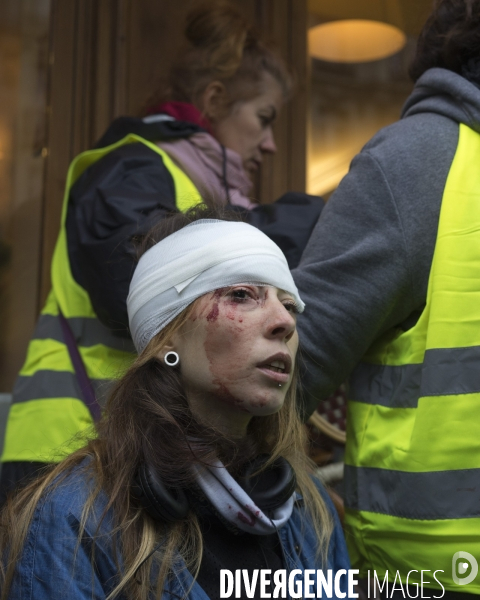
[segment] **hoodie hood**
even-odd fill
[[[480,133],[480,89],[460,75],[450,70],[439,68],[434,68],[426,71],[418,80],[412,93],[403,107],[402,118],[423,113],[436,113],[468,126],[474,130]]]

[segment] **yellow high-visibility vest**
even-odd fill
[[[398,570],[404,582],[409,571],[419,570],[409,576],[410,583],[421,583],[421,570],[431,570],[423,575],[424,587],[441,589],[433,577],[433,571],[444,570],[435,575],[447,590],[480,594],[480,575],[469,585],[456,585],[452,578],[452,558],[457,551],[468,552],[480,562],[480,134],[461,124],[457,150],[447,179],[442,201],[438,232],[429,280],[426,305],[416,325],[408,331],[390,331],[373,345],[354,373],[351,381],[346,452],[346,474],[347,540],[353,564],[365,577],[369,568],[383,578],[388,569],[391,583]]]
[[[52,288],[38,321],[33,337],[29,343],[26,359],[15,384],[12,403],[7,423],[2,461],[25,461],[56,462],[85,442],[80,437],[75,440],[74,436],[91,428],[92,417],[82,398],[81,392],[63,335],[58,315],[60,308],[73,333],[88,376],[99,399],[103,397],[112,379],[119,378],[134,359],[133,343],[113,335],[97,318],[88,294],[73,278],[67,249],[66,220],[68,201],[71,187],[86,169],[115,149],[130,143],[142,143],[160,155],[174,182],[176,206],[182,212],[201,202],[201,196],[192,182],[158,146],[138,136],[131,134],[116,143],[104,148],[86,151],[74,159],[68,171],[64,197],[60,231],[54,253],[51,270]]]

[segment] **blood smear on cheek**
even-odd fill
[[[218,396],[221,401],[232,406],[234,406],[244,412],[248,412],[246,408],[243,405],[243,400],[237,398],[231,393],[226,385],[217,379],[213,379],[213,383],[216,387],[218,391]]]
[[[219,315],[219,310],[218,303],[216,302],[209,313],[206,318],[208,322],[215,322],[217,319]]]
[[[219,302],[222,297],[224,291],[223,288],[215,291],[212,295],[214,299],[214,304],[212,308],[207,316],[207,321],[211,322],[215,322],[217,319],[219,315]]]

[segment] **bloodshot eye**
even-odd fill
[[[231,289],[230,295],[234,302],[241,303],[253,298],[253,294],[250,290],[243,288],[236,288],[232,290]]]

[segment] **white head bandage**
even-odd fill
[[[277,245],[256,228],[244,223],[205,219],[194,222],[164,239],[148,250],[140,259],[133,276],[127,301],[130,330],[137,352],[141,353],[150,340],[190,304],[199,297],[214,290],[237,284],[272,285],[292,295],[300,313],[304,308],[304,304],[300,298],[284,255]]]

